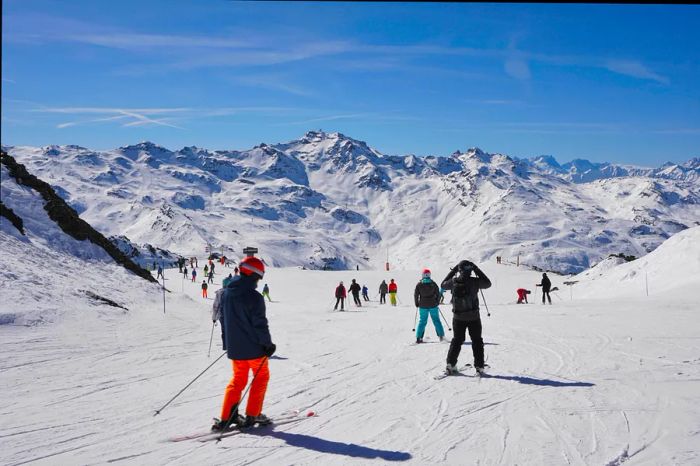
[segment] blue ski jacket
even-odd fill
[[[247,360],[263,357],[266,353],[265,348],[269,347],[272,343],[266,316],[266,309],[263,296],[256,291],[256,281],[250,276],[235,276],[225,288],[222,296],[223,310],[220,317],[223,336],[224,349],[227,353],[228,358],[234,360]]]

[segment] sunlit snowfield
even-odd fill
[[[550,307],[541,305],[535,286],[540,274],[505,265],[481,264],[495,285],[484,293],[492,317],[482,310],[489,376],[478,380],[471,372],[437,381],[432,378],[443,370],[448,344],[439,343],[429,322],[424,345],[413,345],[413,291],[420,271],[321,272],[290,268],[269,270],[265,278],[274,301],[267,306],[271,332],[278,349],[270,364],[271,376],[264,412],[272,417],[289,409],[314,410],[318,416],[297,423],[253,431],[217,442],[167,442],[170,437],[207,430],[220,409],[223,391],[230,376],[230,364],[224,357],[157,417],[152,414],[221,353],[219,327],[215,329],[211,358],[207,356],[211,327],[209,312],[213,301],[200,298],[200,284],[182,280],[175,270],[167,270],[166,314],[158,291],[134,277],[133,295],[119,293],[129,311],[101,306],[71,308],[71,302],[57,303],[66,314],[54,324],[31,326],[0,326],[1,428],[0,464],[364,464],[387,461],[415,464],[618,464],[630,458],[630,464],[698,464],[700,448],[700,326],[692,287],[657,296],[616,297],[615,283],[608,283],[609,296],[596,289],[599,300],[570,298],[569,291],[555,275],[552,284],[561,288]],[[334,285],[354,278],[369,287],[372,301],[359,309],[346,302],[346,313],[332,312]],[[381,279],[398,281],[400,306],[378,305],[376,294]],[[519,285],[533,289],[529,305],[514,305]],[[37,263],[27,273],[70,283]],[[95,283],[106,286],[112,278],[96,267]],[[464,344],[459,363],[472,362],[469,343]],[[433,267],[435,280],[441,280],[448,268]],[[441,312],[450,320],[449,304]]]

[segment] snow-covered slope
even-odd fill
[[[659,295],[666,296],[681,293],[693,294],[700,286],[700,227],[694,227],[674,235],[652,252],[645,256],[630,262],[624,262],[595,274],[593,269],[577,276],[574,280],[581,280],[575,287],[576,295],[583,297],[602,295],[608,296],[651,295]]]
[[[249,243],[260,246],[268,263],[278,265],[304,265],[311,268],[382,268],[387,256],[395,268],[413,268],[427,258],[448,261],[459,254],[483,261],[497,256],[545,269],[579,273],[613,252],[643,256],[675,232],[700,224],[700,192],[698,160],[651,169],[595,164],[579,160],[561,166],[551,157],[523,160],[473,149],[443,157],[388,156],[362,142],[338,133],[310,132],[300,139],[277,145],[262,144],[246,151],[213,151],[189,146],[175,152],[148,142],[99,153],[78,146],[8,147],[9,152],[51,184],[87,219],[105,232],[187,255],[203,252],[207,243],[228,248],[231,257]]]
[[[270,363],[271,375],[263,412],[273,417],[290,409],[313,410],[317,416],[304,421],[231,437],[219,443],[167,442],[170,437],[207,430],[220,405],[232,369],[225,357],[208,370],[156,418],[152,415],[220,355],[219,328],[215,328],[212,358],[206,358],[212,328],[209,316],[212,300],[201,299],[198,283],[185,282],[168,270],[167,312],[163,315],[160,294],[135,286],[127,294],[118,275],[107,279],[99,274],[89,284],[126,303],[129,313],[103,306],[83,309],[77,300],[79,315],[56,324],[32,327],[0,326],[0,367],[3,395],[0,399],[0,463],[169,465],[280,464],[443,464],[596,465],[647,464],[693,465],[700,457],[698,438],[700,368],[696,292],[644,298],[599,295],[596,300],[569,299],[555,294],[554,305],[514,305],[516,286],[530,286],[539,279],[539,273],[505,265],[481,264],[495,285],[483,292],[492,317],[482,316],[490,376],[477,380],[468,369],[464,375],[436,381],[432,377],[443,369],[448,346],[437,341],[432,324],[428,325],[426,345],[414,345],[412,294],[421,270],[385,273],[379,271],[333,272],[270,268],[265,278],[274,301],[267,306],[271,332],[278,349]],[[396,278],[399,288],[399,307],[366,303],[359,312],[331,313],[334,285],[354,278],[370,287],[373,299],[381,279]],[[54,261],[14,262],[30,277],[43,277],[54,300],[57,287],[75,288],[73,276],[56,273]],[[27,295],[3,288],[21,306],[50,307],[49,300],[21,302]],[[425,262],[439,281],[448,270]],[[462,346],[461,364],[472,360],[469,343]],[[563,279],[553,276],[554,285],[561,287]],[[449,318],[448,305],[440,309]]]
[[[0,201],[22,221],[22,232],[4,216],[0,216],[0,247],[2,266],[0,270],[0,324],[14,324],[29,325],[37,323],[58,321],[68,315],[73,318],[85,313],[106,312],[125,312],[122,308],[100,306],[99,296],[128,308],[135,298],[131,295],[134,291],[153,292],[157,286],[126,270],[115,262],[114,258],[100,245],[86,239],[80,241],[69,235],[50,217],[45,207],[48,203],[40,193],[28,186],[19,184],[9,171],[3,158],[0,173]],[[49,207],[55,213],[62,207],[54,203]],[[132,269],[137,270],[137,265],[131,264]]]

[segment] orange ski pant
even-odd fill
[[[207,291],[206,289],[202,289],[202,294],[203,298],[207,298],[208,296]]]
[[[247,384],[249,371],[257,374],[251,384],[245,414],[251,416],[257,416],[261,414],[265,395],[270,375],[268,365],[268,359],[265,357],[248,360],[232,360],[233,376],[226,388],[221,413],[221,419],[225,420],[229,419],[232,407],[240,402],[242,392]]]

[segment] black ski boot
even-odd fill
[[[229,430],[241,426],[245,422],[245,418],[238,414],[238,410],[234,409],[231,413],[230,418],[226,420],[221,420],[217,418],[213,418],[215,422],[210,429],[214,432],[220,432],[225,430]]]
[[[244,428],[252,427],[256,424],[261,425],[268,425],[272,423],[272,420],[265,415],[261,413],[261,414],[257,416],[253,416],[247,415],[241,427]]]

